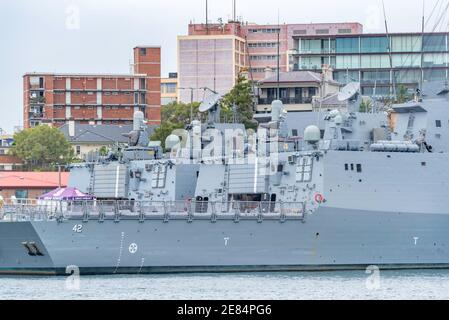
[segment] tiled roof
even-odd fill
[[[5,188],[51,188],[57,188],[59,185],[59,172],[0,172],[0,189]],[[69,177],[69,172],[61,172],[61,184],[63,187],[67,186]]]
[[[321,83],[322,79],[322,74],[317,73],[308,71],[294,71],[290,72],[279,72],[279,82],[283,83],[302,82],[310,82]],[[274,71],[273,75],[266,78],[258,82],[263,83],[277,83],[277,75]],[[339,84],[335,81],[332,81],[332,83]]]
[[[22,160],[14,156],[8,155],[0,155],[0,164],[22,164],[23,162]]]

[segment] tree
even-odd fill
[[[179,129],[183,129],[185,126],[181,123],[177,122],[177,123],[170,122],[168,121],[166,122],[162,122],[160,126],[156,129],[155,130],[151,137],[152,142],[153,141],[161,141],[162,146],[165,150],[165,141],[166,139],[174,130]]]
[[[174,102],[163,107],[161,115],[162,122],[167,122],[186,125],[190,124],[191,120],[191,104],[178,103]],[[199,112],[199,107],[200,103],[194,102],[192,105],[192,110],[193,118],[201,121],[205,121],[206,115]]]
[[[364,113],[366,113],[371,112],[372,108],[372,104],[371,100],[365,100],[360,104],[360,108],[359,112]]]
[[[404,85],[400,85],[398,88],[398,91],[396,95],[395,103],[403,103],[407,102],[410,98],[410,96],[407,89]]]
[[[31,166],[35,169],[54,169],[56,164],[66,164],[72,161],[74,157],[74,153],[70,144],[59,129],[44,125],[33,128],[27,129],[15,134],[14,137],[14,144],[11,149],[11,154],[16,156],[26,163],[26,165]]]
[[[243,75],[239,74],[236,85],[234,87],[230,92],[223,97],[221,105],[222,110],[222,114],[229,118],[233,112],[233,106],[236,105],[237,109],[238,120],[244,124],[247,129],[256,129],[257,125],[253,119],[254,114],[253,105],[252,87],[251,84]]]

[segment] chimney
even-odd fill
[[[266,79],[275,75],[275,73],[273,69],[269,67],[267,67],[264,69],[265,75],[265,79]]]
[[[75,121],[73,120],[69,120],[68,123],[68,129],[69,135],[72,139],[75,135]]]
[[[333,69],[328,65],[324,64],[322,67],[323,80],[326,82],[333,81]]]

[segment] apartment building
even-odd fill
[[[161,78],[161,105],[163,106],[169,104],[178,100],[178,78],[177,73],[169,73],[169,74],[168,78]]]
[[[201,101],[208,92],[205,88],[211,89],[221,94],[226,94],[235,84],[238,74],[243,71],[249,71],[250,79],[256,81],[264,79],[266,67],[277,71],[279,59],[279,66],[281,73],[289,70],[289,54],[294,42],[292,35],[351,34],[363,33],[363,26],[357,23],[317,24],[294,24],[272,25],[245,24],[233,21],[225,24],[190,24],[188,30],[188,36],[178,36],[178,45],[179,101],[186,103],[191,102],[191,94],[193,90],[193,101]]]
[[[212,90],[221,94],[225,94],[235,85],[238,75],[243,69],[247,67],[247,54],[244,36],[244,31],[242,25],[236,22],[232,22],[225,25],[217,24],[210,25],[192,24],[189,25],[189,35],[185,36],[178,36],[178,80],[179,90],[178,101],[190,104],[193,92],[193,101],[200,101]]]
[[[448,79],[448,57],[449,53],[448,40],[449,33],[393,33],[388,36],[384,34],[334,35],[292,35],[293,47],[289,55],[289,70],[304,70],[311,71],[320,70],[324,63],[334,68],[334,79],[343,84],[352,81],[357,81],[361,82],[363,96],[387,96],[393,94],[402,85],[413,90],[419,87],[421,81]]]
[[[160,112],[160,94],[161,52],[160,47],[139,46],[134,48],[134,72],[130,74],[79,74],[57,73],[26,73],[23,78],[23,111],[24,127],[28,128],[42,124],[46,124],[59,127],[71,120],[81,124],[131,124],[134,112],[139,110],[143,112],[149,124],[159,124],[161,119]]]

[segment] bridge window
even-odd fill
[[[312,169],[313,161],[312,157],[300,157],[299,160],[298,165],[296,171],[296,181],[299,182],[310,182],[312,179]]]
[[[163,188],[165,187],[166,173],[166,167],[163,165],[157,165],[159,166],[154,166],[153,170],[154,169],[152,177],[152,187],[155,188]]]

